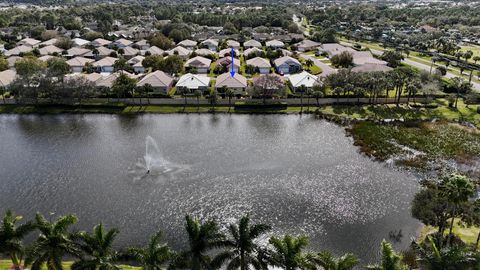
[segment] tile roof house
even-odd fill
[[[107,46],[111,44],[111,41],[101,38],[96,38],[98,39],[93,40],[91,43],[92,46],[96,47]]]
[[[72,47],[66,51],[66,53],[65,57],[69,58],[77,56],[82,56],[88,54],[86,53],[91,53],[91,50],[79,47]]]
[[[7,70],[0,72],[0,87],[7,87],[16,79],[16,75],[17,75],[15,70]]]
[[[110,44],[112,46],[114,46],[118,48],[124,48],[133,44],[133,42],[129,40],[122,38],[120,39],[119,39]]]
[[[22,59],[22,57],[16,56],[11,56],[7,58],[8,65],[10,69],[14,69],[15,64],[18,60]]]
[[[73,46],[76,47],[81,47],[86,45],[90,43],[90,41],[80,38],[74,38],[73,40],[72,38]]]
[[[326,44],[322,44],[320,49],[321,51],[326,53],[328,56],[330,58],[345,51],[351,52],[351,53],[355,51],[355,50],[349,47],[346,47],[337,43],[324,43]]]
[[[148,74],[140,80],[137,84],[137,86],[143,86],[147,84],[150,84],[153,88],[155,92],[159,92],[164,94],[166,95],[172,87],[173,83],[173,79],[162,71],[158,70]]]
[[[35,47],[39,45],[40,45],[41,41],[35,39],[29,38],[25,38],[16,43],[18,44],[16,45],[22,45],[31,47]]]
[[[81,73],[86,64],[94,62],[94,60],[92,59],[79,56],[78,56],[66,61],[66,63],[70,66],[73,73]]]
[[[260,74],[266,74],[270,73],[271,65],[269,60],[264,58],[259,57],[255,57],[246,61],[246,64],[249,65],[253,66],[257,69],[258,69]]]
[[[15,47],[5,52],[4,55],[8,57],[11,56],[17,56],[21,54],[27,53],[32,51],[33,49],[32,47],[23,45],[21,45],[16,47]]]
[[[201,43],[202,45],[207,47],[209,50],[213,51],[217,51],[218,47],[218,41],[213,39],[208,39],[206,40],[205,40]]]
[[[106,58],[102,58],[102,59],[92,63],[92,65],[96,68],[98,72],[105,73],[112,73],[114,70],[114,64],[118,59],[119,58],[108,57],[104,57]]]
[[[197,46],[197,42],[192,40],[187,39],[185,40],[184,40],[178,43],[177,45],[192,50]]]
[[[274,60],[274,65],[277,70],[280,74],[287,74],[296,73],[302,70],[302,66],[300,62],[296,59],[289,56],[285,56]]]
[[[237,95],[243,95],[245,92],[247,85],[247,79],[243,76],[238,73],[237,73],[232,77],[230,73],[228,72],[218,76],[215,83],[215,87],[217,91],[217,92],[222,93],[224,88],[232,89],[235,93]]]
[[[303,86],[307,88],[311,88],[319,83],[319,78],[316,76],[309,73],[305,71],[302,72],[297,74],[296,74],[288,76],[288,79],[294,91],[301,91],[301,86]]]
[[[353,62],[355,65],[374,64],[383,65],[387,65],[387,62],[382,60],[380,60],[374,57],[370,51],[353,51],[352,54],[353,58]]]
[[[83,55],[86,57],[97,58],[101,58],[109,56],[115,51],[108,48],[101,46],[96,48],[95,48],[98,53],[96,56],[94,53],[95,50],[94,50]]]
[[[282,41],[276,40],[271,40],[266,42],[266,46],[271,48],[274,49],[284,48],[285,46],[285,45]]]
[[[195,57],[190,59],[185,63],[185,67],[188,68],[195,68],[197,71],[197,73],[204,74],[208,73],[210,68],[211,62],[213,62],[209,59],[201,56],[197,56]]]
[[[46,55],[61,54],[63,51],[63,49],[61,49],[53,45],[49,45],[41,48],[39,48],[40,55]]]
[[[145,55],[162,55],[166,52],[165,51],[155,46],[151,46],[151,47],[144,51],[142,51],[142,54]]]
[[[122,48],[123,50],[123,56],[128,59],[139,54],[140,52],[140,51],[136,49],[129,46]]]
[[[150,46],[147,40],[143,39],[141,40],[136,42],[135,45],[141,50],[147,50],[151,47]]]
[[[252,48],[247,49],[243,52],[244,56],[248,56],[246,57],[253,55],[259,55],[264,51],[256,47],[252,47]]]
[[[177,90],[182,88],[187,89],[192,92],[196,90],[205,91],[209,90],[209,86],[210,84],[211,78],[207,76],[188,73],[180,77],[176,85]]]
[[[177,55],[182,58],[186,59],[190,55],[192,51],[185,48],[181,46],[178,46],[168,51],[168,54],[173,55]]]
[[[139,55],[132,58],[127,61],[128,64],[132,65],[133,68],[135,73],[137,74],[141,74],[145,73],[145,67],[143,67],[142,63],[145,58],[146,57],[142,56]]]
[[[43,46],[54,45],[56,44],[58,40],[55,38],[51,38],[53,39],[50,39],[46,41],[41,42],[39,45],[39,46]]]
[[[227,48],[222,50],[219,52],[219,57],[231,56],[231,54],[230,56],[232,50],[231,48]],[[234,49],[235,58],[236,56],[237,58],[240,54],[238,49]]]
[[[217,53],[215,52],[205,48],[200,48],[202,49],[198,49],[194,51],[195,53],[196,54],[202,56],[209,56],[214,55]]]
[[[259,41],[255,40],[251,39],[253,40],[249,40],[243,43],[244,47],[245,48],[262,48],[262,45]]]
[[[217,65],[221,65],[225,67],[230,71],[232,67],[232,59],[229,55],[228,57],[224,57],[217,60],[216,63]],[[233,61],[233,67],[234,71],[238,73],[239,69],[240,69],[241,63],[239,59],[234,58]]]
[[[131,78],[136,78],[136,76],[130,73],[123,71],[119,71],[121,72],[116,72],[108,75],[106,76],[102,76],[94,82],[97,87],[104,87],[111,88],[116,79],[123,73],[124,74]]]
[[[314,50],[321,45],[320,43],[316,42],[306,39],[294,45],[296,46],[298,51],[301,52],[311,51]]]
[[[226,43],[229,48],[233,48],[237,50],[241,49],[240,48],[240,43],[234,40],[227,40]]]
[[[52,58],[54,58],[57,56],[48,55],[44,55],[40,57],[38,57],[38,60],[45,62],[46,62]]]

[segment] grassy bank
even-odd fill
[[[350,132],[354,138],[355,142],[365,154],[383,160],[393,157],[408,154],[410,148],[421,152],[419,155],[411,156],[399,162],[404,165],[412,167],[422,168],[426,166],[427,162],[442,159],[456,160],[458,163],[468,164],[474,159],[480,157],[480,132],[474,129],[470,129],[453,123],[445,122],[430,123],[424,122],[408,125],[387,125],[377,124],[370,122],[360,122],[353,125]]]
[[[474,226],[470,227],[463,226],[458,220],[454,225],[453,232],[456,236],[460,237],[465,243],[470,244],[475,244],[480,228]],[[423,226],[419,237],[422,241],[426,236],[437,231],[439,229],[438,228],[430,226]],[[448,230],[444,232],[447,236]]]

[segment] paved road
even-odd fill
[[[402,62],[409,65],[425,71],[430,72],[430,65],[423,64],[412,60],[408,58],[405,58]],[[474,89],[478,91],[480,91],[480,84],[473,81],[471,83]],[[382,51],[373,49],[370,49],[373,55],[382,55],[383,53]],[[460,77],[450,72],[446,72],[448,73],[444,76],[447,78]]]

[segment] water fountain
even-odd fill
[[[132,168],[129,172],[132,177],[134,181],[142,180],[146,179],[151,180],[158,182],[168,179],[174,178],[177,174],[186,169],[186,166],[170,162],[165,159],[162,154],[155,139],[147,135],[145,143],[145,154],[143,158],[139,158],[136,163],[133,169]]]

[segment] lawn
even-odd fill
[[[477,239],[480,228],[474,226],[470,227],[465,227],[467,226],[462,225],[460,221],[456,221],[453,230],[454,234],[461,238],[463,241],[469,244],[475,244]],[[421,239],[423,239],[428,235],[437,231],[439,229],[438,228],[430,226],[424,226],[421,231],[420,238]],[[448,230],[446,230],[445,234],[448,234]]]

